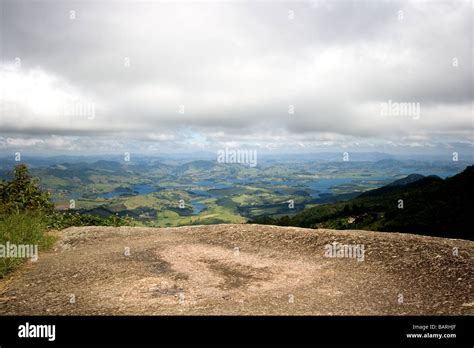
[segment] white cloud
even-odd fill
[[[5,61],[0,66],[0,88],[3,92],[0,135],[37,139],[55,139],[42,145],[70,149],[89,149],[93,146],[113,150],[153,142],[169,148],[204,148],[239,142],[272,148],[293,144],[301,148],[338,146],[373,147],[380,143],[406,144],[400,139],[418,139],[416,145],[442,143],[447,140],[472,143],[472,70],[471,33],[472,11],[469,3],[371,2],[320,2],[312,3],[222,3],[115,2],[108,4],[88,2],[75,4],[76,20],[69,19],[70,6],[62,3],[33,2],[24,7],[12,1],[2,3],[5,21],[1,26]],[[421,109],[420,120],[380,116],[380,102],[419,102]],[[21,56],[22,68],[14,70],[10,62]],[[296,14],[293,20],[288,19],[289,7]],[[295,114],[288,114],[288,106],[294,105]],[[130,67],[124,66],[124,58],[130,58]],[[399,10],[403,10],[403,21],[398,18]],[[454,57],[460,65],[452,66]]]

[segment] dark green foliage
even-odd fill
[[[81,214],[77,212],[71,213],[64,213],[54,212],[54,204],[49,200],[50,196],[48,192],[44,192],[39,188],[38,181],[30,176],[27,166],[23,164],[20,164],[15,167],[12,181],[0,182],[0,219],[4,220],[15,214],[19,219],[23,216],[28,220],[27,216],[18,214],[25,213],[40,214],[45,223],[45,227],[59,229],[74,226],[119,226],[130,225],[134,222],[130,218],[113,215],[104,217],[90,214]]]
[[[434,176],[422,178],[418,180],[407,180],[405,184],[389,185],[376,190],[369,191],[352,200],[331,204],[324,204],[306,210],[291,217],[285,216],[278,219],[260,218],[251,222],[266,223],[287,226],[294,226],[314,228],[358,229],[414,233],[419,234],[452,238],[474,239],[471,217],[474,211],[474,166],[469,166],[461,173],[445,180]],[[403,208],[399,208],[399,200],[403,200]]]
[[[257,217],[251,221],[250,222],[250,223],[259,224],[272,225],[276,225],[278,219],[273,218],[267,215],[263,215]]]
[[[134,224],[131,219],[113,215],[105,219],[94,215],[74,213],[53,213],[54,205],[49,199],[49,193],[41,191],[36,180],[32,178],[25,164],[20,164],[15,167],[12,181],[0,183],[0,244],[6,245],[6,243],[20,245],[37,245],[40,249],[47,249],[54,244],[55,238],[50,234],[44,233],[49,229],[60,229],[72,226],[120,226]],[[14,257],[0,257],[0,279],[23,263],[26,259]]]
[[[49,216],[48,217],[48,228],[55,229],[62,229],[73,226],[111,226],[115,227],[124,226],[133,226],[134,222],[132,218],[116,216],[112,215],[106,218],[101,217],[96,215],[86,214],[81,214],[76,212],[74,213],[55,213]]]
[[[41,191],[38,184],[37,180],[33,179],[29,173],[27,166],[23,164],[20,164],[15,167],[13,180],[8,182],[0,182],[0,213],[17,213],[25,211],[42,211],[48,213],[53,211],[53,204],[49,201],[50,196],[48,192]]]
[[[53,212],[53,205],[49,199],[49,193],[41,191],[36,180],[31,177],[25,164],[20,164],[15,167],[12,181],[0,182],[0,244],[5,245],[8,243],[18,245],[38,245],[40,249],[49,248],[53,243],[55,239],[51,236],[45,234],[46,228],[46,214]],[[0,260],[0,279],[8,273],[12,271],[25,260],[21,258],[5,258],[3,256]]]

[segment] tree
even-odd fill
[[[351,206],[347,204],[345,204],[343,210],[343,216],[346,216],[351,214],[352,212],[352,206]]]
[[[54,207],[53,203],[51,202],[49,193],[43,191],[39,188],[38,181],[31,176],[26,165],[24,164],[20,164],[15,167],[13,180],[9,182],[4,182],[0,183],[0,212],[5,213],[11,213],[30,210],[39,210],[47,212],[52,212]]]

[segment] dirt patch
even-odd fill
[[[209,266],[210,270],[216,273],[224,279],[219,286],[222,290],[241,288],[246,288],[251,283],[270,279],[268,267],[261,268],[257,268],[236,263],[234,264],[223,264],[216,260],[204,260]]]
[[[12,276],[0,281],[0,314],[15,315],[214,315],[431,315],[449,314],[472,315],[474,311],[472,292],[474,242],[418,236],[408,234],[349,231],[318,230],[256,225],[213,225],[158,229],[123,227],[119,228],[97,227],[70,228],[61,232],[61,237],[54,252],[42,253],[36,263],[28,263]],[[360,262],[353,258],[325,258],[325,246],[334,242],[365,245],[365,260]]]
[[[127,254],[122,255],[117,252],[116,258],[117,262],[121,262],[125,268],[130,267],[130,263],[141,263],[140,267],[147,270],[152,273],[155,273],[159,275],[165,275],[170,276],[175,279],[179,279],[184,280],[188,278],[186,274],[174,271],[170,262],[164,260],[157,250],[153,248],[149,248],[142,250],[135,250],[133,254],[125,255]]]

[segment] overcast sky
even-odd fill
[[[448,151],[473,151],[473,59],[472,55],[473,13],[471,1],[362,1],[234,2],[82,1],[0,1],[0,99],[0,152],[118,153],[128,151],[146,154],[175,151],[216,151],[225,147],[249,147],[266,151],[303,152],[336,150],[401,152]],[[397,103],[412,103],[413,109],[396,112]],[[381,111],[389,105],[393,113]]]

